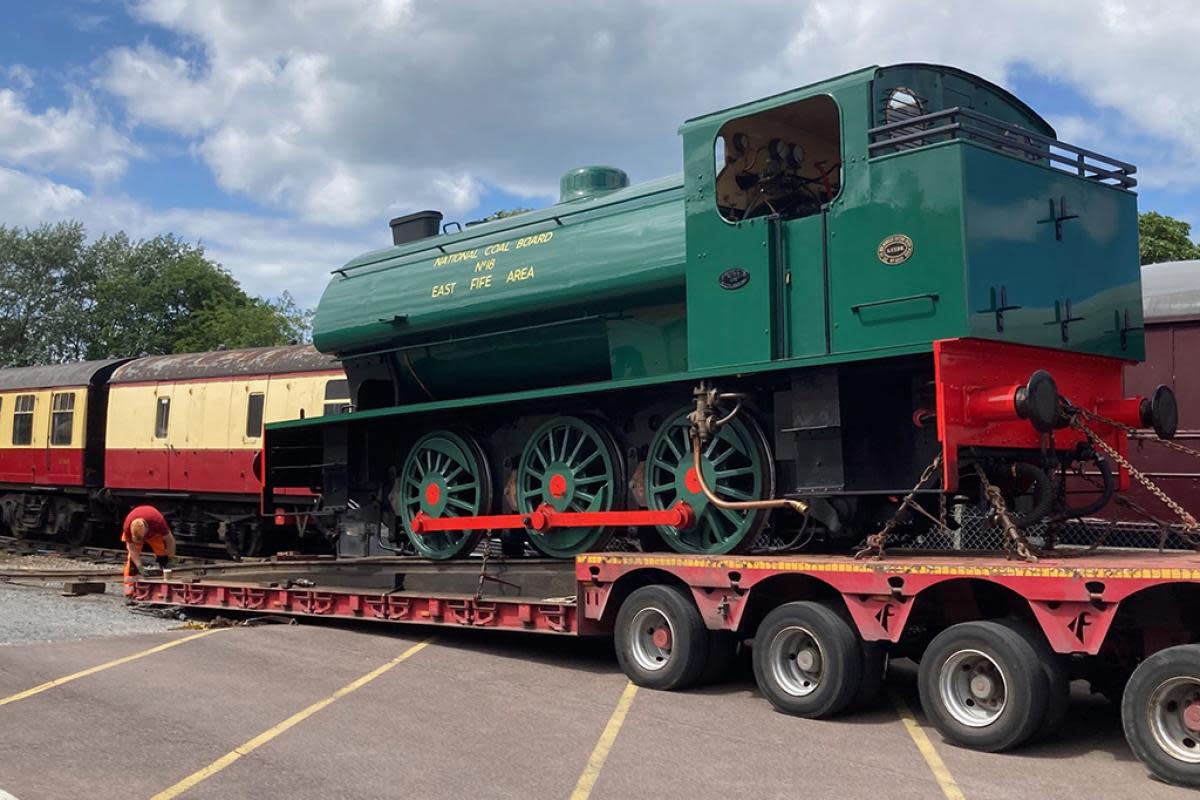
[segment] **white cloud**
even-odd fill
[[[0,220],[9,225],[35,226],[44,220],[71,216],[81,210],[86,202],[86,195],[78,189],[18,171],[0,167]]]
[[[7,79],[10,84],[20,90],[29,90],[35,85],[34,72],[28,67],[22,64],[13,64],[0,71]]]
[[[68,108],[50,108],[40,114],[29,109],[20,93],[11,89],[0,89],[0,162],[13,166],[36,167],[72,175],[85,175],[96,181],[112,180],[125,172],[129,159],[139,154],[139,149],[129,138],[101,119],[94,102],[85,93],[74,91]]]
[[[1062,138],[1139,164],[1143,186],[1195,192],[1200,184],[1200,104],[1193,103],[1192,76],[1200,73],[1200,19],[1183,0],[1046,4],[1043,0],[962,3],[819,0],[763,0],[750,9],[724,2],[673,3],[657,0],[580,4],[537,2],[518,7],[487,2],[413,3],[406,0],[144,0],[133,7],[135,16],[173,36],[113,48],[95,66],[94,96],[76,90],[66,108],[30,109],[35,74],[18,65],[2,69],[0,95],[0,222],[27,224],[61,218],[80,218],[93,234],[122,228],[139,237],[170,231],[205,244],[253,293],[271,294],[288,287],[304,302],[315,303],[331,268],[364,250],[387,244],[387,218],[427,207],[469,217],[490,187],[527,198],[554,195],[560,173],[582,163],[613,163],[638,180],[679,171],[683,157],[675,129],[688,117],[874,63],[921,61],[949,63],[1004,84],[1018,63],[1072,89],[1106,111],[1098,120],[1075,113],[1052,116]],[[206,164],[220,188],[273,209],[268,215],[153,207],[115,192],[113,182],[141,152],[136,134],[164,131]],[[118,97],[134,133],[113,125],[98,102]],[[86,191],[61,182],[91,179]]]
[[[873,63],[912,60],[951,63],[1000,82],[1017,62],[1068,85],[1099,105],[1120,110],[1133,133],[1162,139],[1185,159],[1186,172],[1166,169],[1173,179],[1200,183],[1192,156],[1200,156],[1200,106],[1193,101],[1192,75],[1200,74],[1200,19],[1185,0],[1046,4],[1041,0],[949,4],[931,1],[851,3],[831,0],[766,0],[750,11],[725,3],[624,2],[617,4],[536,3],[515,8],[500,3],[306,0],[212,1],[143,0],[134,13],[192,42],[184,57],[144,45],[111,52],[101,84],[122,98],[133,119],[192,137],[221,187],[312,221],[347,225],[429,205],[460,214],[477,200],[481,183],[524,195],[553,195],[557,175],[576,164],[611,161],[641,179],[678,170],[681,158],[674,130],[685,117]]]
[[[249,293],[262,296],[277,296],[286,287],[302,305],[314,306],[324,288],[331,269],[347,260],[349,254],[366,251],[387,244],[387,231],[336,233],[282,217],[223,211],[176,208],[155,209],[121,195],[91,194],[47,178],[0,167],[0,222],[7,225],[29,227],[66,220],[82,221],[91,236],[123,230],[134,238],[150,238],[163,233],[174,233],[187,241],[203,243],[209,257],[229,269]]]

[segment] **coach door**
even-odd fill
[[[689,347],[689,367],[693,369],[764,362],[827,353],[825,286],[825,207],[839,192],[841,167],[839,111],[832,97],[822,96],[757,104],[736,115],[726,112],[684,126]]]

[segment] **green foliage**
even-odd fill
[[[1139,215],[1139,237],[1140,263],[1144,265],[1172,261],[1195,259],[1200,258],[1200,247],[1190,239],[1191,227],[1187,222],[1155,212],[1147,212]]]
[[[81,224],[69,221],[25,231],[0,225],[0,365],[9,366],[154,354],[282,344],[307,339],[312,313],[301,310],[287,293],[272,301],[248,296],[228,272],[205,256],[203,248],[168,235],[135,242],[123,233],[105,236],[89,244]]]

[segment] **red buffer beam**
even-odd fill
[[[501,530],[527,528],[535,531],[544,532],[557,528],[605,526],[618,527],[642,527],[667,526],[685,529],[694,524],[695,514],[690,505],[681,501],[667,510],[621,510],[590,512],[560,512],[545,504],[529,514],[490,515],[451,517],[433,517],[421,511],[414,517],[411,524],[414,532],[420,534],[451,531],[482,530]]]

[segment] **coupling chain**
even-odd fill
[[[1009,560],[1015,556],[1027,562],[1036,563],[1039,559],[1033,552],[1027,538],[1008,511],[1000,488],[989,482],[984,471],[979,465],[975,463],[974,467],[984,489],[985,496],[992,508],[992,518],[1003,527],[1004,545]]]
[[[1074,414],[1070,420],[1071,426],[1082,432],[1093,446],[1101,450],[1129,473],[1168,508],[1180,518],[1187,533],[1200,532],[1200,527],[1195,518],[1122,455],[1093,431],[1081,418],[1080,414]]]
[[[1085,409],[1077,409],[1080,415],[1123,431],[1129,435],[1140,435],[1140,429],[1103,416]],[[1185,446],[1171,440],[1156,438],[1147,441],[1155,442],[1175,451],[1180,452],[1200,459],[1200,451]],[[1139,436],[1139,441],[1143,440]]]
[[[886,542],[889,536],[898,524],[906,509],[911,508],[924,512],[914,501],[916,493],[924,486],[941,466],[943,457],[940,451],[933,461],[925,468],[918,481],[910,491],[903,499],[900,505],[880,531],[869,536],[866,541],[866,546],[855,554],[855,559],[860,560],[869,556],[879,559],[884,558]]]

